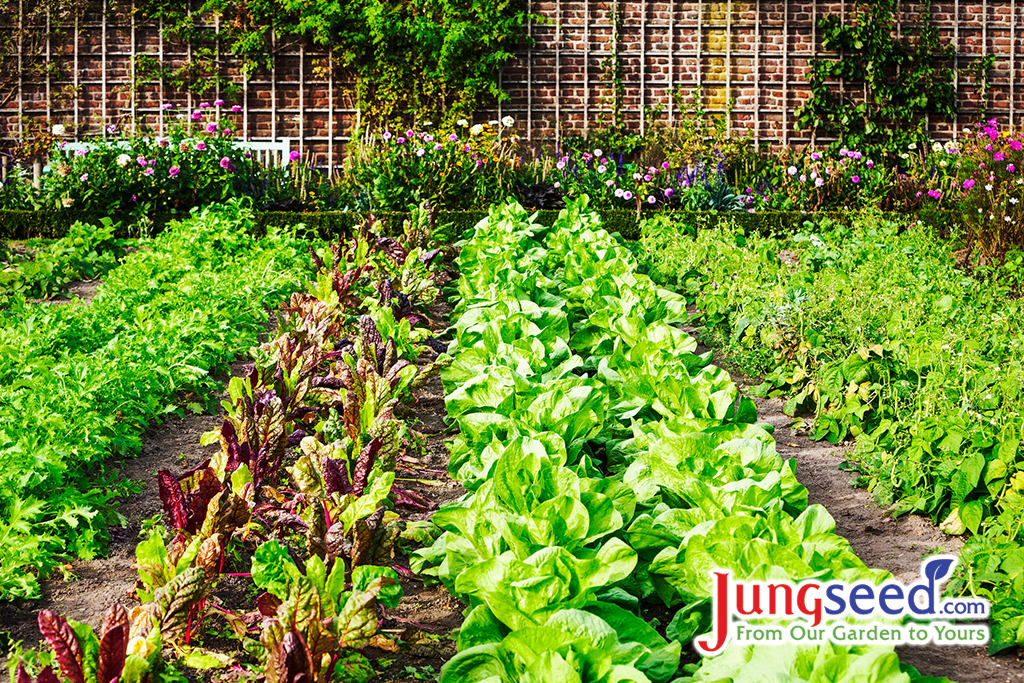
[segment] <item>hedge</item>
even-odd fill
[[[756,233],[767,234],[800,230],[806,221],[827,217],[848,225],[855,212],[828,212],[813,214],[798,212],[770,212],[760,213],[730,212],[724,213],[675,211],[670,214],[684,224],[695,228],[711,227],[724,220],[732,220],[748,234]],[[94,221],[99,217],[72,211],[0,211],[0,239],[21,240],[36,237],[55,239],[65,235],[70,225],[77,220]],[[269,226],[293,227],[301,224],[306,227],[300,234],[310,237],[318,236],[324,239],[336,239],[348,236],[354,228],[364,221],[368,214],[351,212],[295,213],[283,212],[264,212],[258,214],[258,234],[264,234]],[[624,210],[608,210],[601,212],[607,230],[631,240],[639,239],[640,231],[635,212]],[[443,212],[438,219],[440,223],[453,223],[457,235],[470,228],[488,215],[486,211]],[[386,213],[375,214],[384,224],[384,232],[399,233],[408,213]],[[932,211],[926,217],[922,211],[921,218],[931,223],[947,222],[954,217],[952,212]],[[540,224],[551,225],[559,214],[556,210],[536,211]],[[153,220],[158,231],[171,220],[173,216],[158,216]],[[897,220],[908,220],[908,214],[894,213],[888,215]],[[128,236],[128,230],[123,230],[119,236]]]

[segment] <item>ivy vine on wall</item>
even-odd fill
[[[830,14],[818,20],[821,46],[837,56],[813,59],[809,82],[811,93],[806,102],[795,110],[798,129],[811,129],[815,135],[834,137],[848,145],[881,144],[891,149],[924,137],[925,115],[930,114],[951,118],[958,109],[952,62],[955,49],[942,40],[938,30],[931,20],[929,0],[916,7],[914,20],[905,26],[899,22],[898,0],[856,0],[850,21],[843,22],[838,15]],[[983,102],[987,91],[988,69],[983,69],[979,79]],[[979,62],[991,66],[992,59]]]

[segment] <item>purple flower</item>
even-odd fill
[[[217,132],[218,128],[216,122],[209,122],[206,127],[207,134],[208,133],[213,133]]]
[[[297,150],[292,150],[289,154],[289,161],[294,162],[298,160],[300,156],[300,152]]]
[[[173,178],[177,176],[180,172],[180,168],[176,166],[171,166],[169,170],[169,177]]]
[[[222,106],[225,104],[224,100],[220,99],[218,99],[213,102],[214,107],[215,106]]]
[[[231,128],[225,128],[220,132],[225,136],[230,136],[233,132]]]
[[[165,138],[160,138],[158,141],[158,146],[161,148],[167,148],[169,144],[169,141]]]
[[[142,173],[146,176],[150,176],[154,174],[154,169],[151,167],[147,167]]]
[[[963,189],[966,190],[970,190],[975,184],[975,180],[971,179],[968,179],[963,182]]]
[[[854,175],[851,179],[854,184],[859,183],[860,180],[859,176]]]
[[[220,166],[224,169],[229,169],[231,166],[231,161],[229,157],[223,157],[220,161]]]
[[[235,113],[242,111],[242,107],[239,105],[234,105],[231,107],[231,111]]]
[[[250,159],[252,156],[251,152],[249,150],[245,150],[243,154],[243,155],[245,158]]]
[[[195,144],[195,150],[198,151],[204,151],[207,147],[205,142],[201,140]]]

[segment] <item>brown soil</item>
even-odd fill
[[[920,578],[921,559],[937,552],[959,554],[964,542],[958,537],[946,535],[923,516],[909,515],[894,519],[888,510],[876,504],[869,492],[853,486],[854,475],[838,468],[852,451],[852,442],[834,445],[826,441],[816,442],[788,428],[793,419],[783,413],[783,400],[779,398],[765,399],[755,397],[759,421],[774,425],[777,450],[783,458],[795,458],[797,479],[808,489],[809,503],[823,505],[836,520],[836,533],[849,541],[854,552],[870,567],[885,569],[905,583]],[[925,675],[949,678],[960,683],[1024,683],[1024,652],[1015,649],[990,657],[984,648],[956,646],[907,646],[896,647],[901,661],[912,666]],[[728,370],[741,391],[759,384],[735,370],[715,351],[714,362]],[[708,352],[708,347],[699,344],[698,353]],[[692,328],[685,328],[693,335],[697,332]]]

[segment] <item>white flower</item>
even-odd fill
[[[945,167],[949,164],[948,163],[946,160],[943,160],[939,163],[940,167]]]
[[[624,192],[621,188],[617,188],[614,193],[614,194],[617,198],[622,196]]]
[[[470,134],[473,135],[477,135],[482,132],[483,128],[483,124],[475,124],[470,130]]]
[[[1010,198],[1009,201],[1012,204],[1016,205],[1019,201],[1017,198]]]
[[[560,182],[558,182],[556,181],[553,185],[554,188],[559,188],[561,187]]]
[[[633,174],[633,178],[634,180],[638,180],[642,179],[643,175],[637,172]]]
[[[792,176],[796,175],[798,169],[794,166],[790,166],[787,170],[788,174]]]
[[[425,122],[424,121],[423,126],[424,128],[429,127],[433,125],[433,122],[429,121]]]
[[[603,151],[599,149],[595,149],[593,152],[594,157],[602,157],[604,153],[603,152]]]
[[[1024,184],[1024,178],[1018,178],[1016,181],[1017,186],[1018,185],[1020,185]]]
[[[934,142],[932,146],[933,153],[934,152],[941,152],[943,149],[942,144],[938,142]]]
[[[963,134],[967,135],[972,133],[972,131],[969,127],[965,127],[963,130]]]
[[[909,158],[909,154],[905,153],[901,153],[900,156],[900,158],[904,159],[908,159]]]
[[[510,116],[506,116],[500,120],[502,125],[506,127],[510,127],[514,125],[514,119]]]
[[[492,120],[488,122],[488,125],[495,126],[499,125],[499,121],[497,120]]]
[[[989,217],[990,220],[994,220],[995,217],[993,213],[992,215],[990,212]]]
[[[129,164],[132,158],[127,154],[120,154],[116,159],[116,163],[122,168]]]
[[[1009,223],[1010,221],[1011,223],[1011,218],[1009,215],[1005,215],[1004,217],[1004,221]]]
[[[985,186],[985,190],[988,191],[992,191],[993,187],[993,185],[991,184],[986,184]]]
[[[61,201],[64,208],[70,208],[74,203],[74,199],[69,197],[64,197]]]
[[[60,124],[55,124],[52,128],[52,134],[55,136],[62,136],[66,134],[66,129],[64,125]]]
[[[421,147],[417,148],[416,152],[415,152],[417,156],[422,157],[425,153],[425,149]]]
[[[469,125],[469,124],[467,120],[463,118],[464,119],[460,119],[456,122],[458,126],[465,127]]]
[[[915,150],[918,148],[917,147],[916,143],[911,143],[908,145],[908,149],[911,150]]]

